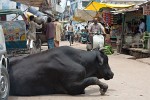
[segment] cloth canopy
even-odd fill
[[[79,21],[77,20],[82,21],[88,21],[93,20],[93,17],[95,17],[96,13],[95,11],[91,11],[89,10],[87,11],[85,10],[78,9],[75,11],[74,20]]]
[[[102,3],[93,1],[87,5],[84,10],[87,10],[98,11],[102,8],[108,8],[106,7],[111,8],[128,8],[133,6],[134,5],[120,4],[114,4]]]

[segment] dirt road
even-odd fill
[[[10,95],[9,100],[149,100],[150,98],[150,77],[149,79],[150,73],[150,65],[139,62],[135,60],[129,59],[131,58],[130,56],[122,55],[123,54],[118,55],[114,54],[114,55],[109,56],[109,63],[114,73],[115,74],[114,79],[108,81],[102,80],[101,80],[109,85],[109,88],[105,96],[102,96],[100,95],[98,86],[91,86],[86,89],[86,93],[83,95],[74,96],[64,95],[50,95],[44,96],[26,97],[15,97],[11,96]],[[74,44],[75,47],[80,48],[85,48],[85,45]],[[62,44],[63,45],[66,43]]]

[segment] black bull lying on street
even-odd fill
[[[101,94],[105,94],[108,88],[108,85],[98,80],[102,78],[106,80],[112,79],[114,74],[113,74],[108,63],[108,57],[102,52],[98,50],[96,51],[87,51],[76,49],[70,47],[64,46],[65,47],[61,47],[49,50],[36,54],[31,55],[18,60],[14,60],[10,62],[10,67],[9,71],[10,77],[10,95],[23,96],[47,95],[50,94],[67,94],[74,95],[83,94],[85,88],[91,85],[99,85]]]

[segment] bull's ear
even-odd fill
[[[97,58],[99,62],[100,65],[104,64],[103,63],[103,59],[100,52],[97,52]]]

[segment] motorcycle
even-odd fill
[[[93,36],[93,42],[91,38],[89,43],[88,41],[86,48],[88,52],[89,51],[90,51],[94,49],[102,49],[104,47],[105,39],[103,35],[97,32],[96,32],[92,34]]]

